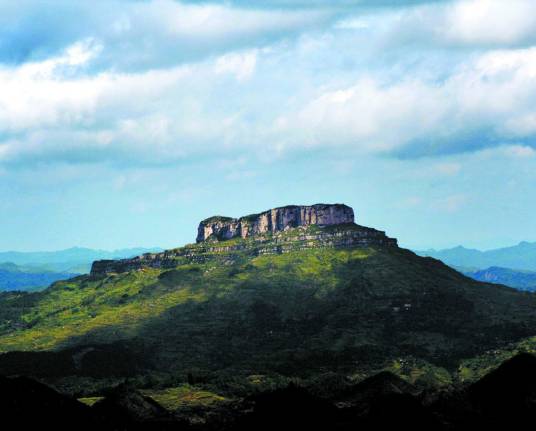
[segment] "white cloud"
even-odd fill
[[[536,5],[533,0],[469,0],[467,1],[460,1],[451,6],[446,6],[444,16],[439,28],[438,32],[449,41],[460,43],[481,44],[513,45],[526,42],[527,40],[536,41]]]
[[[215,70],[217,74],[222,74],[229,73],[235,76],[238,81],[244,80],[250,77],[253,73],[255,69],[257,58],[257,53],[254,51],[250,51],[245,53],[235,53],[224,55],[217,59],[215,66]]]
[[[93,58],[97,56],[102,50],[102,45],[96,44],[92,39],[88,39],[74,44],[70,46],[66,49],[65,55],[56,60],[58,65],[65,64],[71,66],[79,66],[83,65],[87,63]]]
[[[390,150],[414,137],[417,128],[422,133],[430,130],[444,114],[439,95],[432,89],[417,81],[407,81],[388,86],[383,85],[371,76],[360,80],[350,88],[326,92],[308,103],[298,112],[289,118],[280,118],[277,123],[284,128],[279,133],[290,135],[306,130],[304,136],[296,137],[303,140],[303,145],[311,146],[326,145],[350,145],[367,152],[371,151],[375,152]],[[290,145],[299,144],[290,142]]]
[[[513,118],[506,123],[505,126],[507,129],[512,131],[512,133],[516,133],[521,136],[528,135],[536,133],[536,113],[530,112],[526,114],[521,114]]]
[[[387,18],[389,23],[386,33],[388,43],[397,46],[409,43],[413,46],[483,47],[523,47],[536,43],[536,5],[533,0],[458,0],[441,4],[427,4],[394,12]]]
[[[318,11],[301,11],[291,12],[287,11],[243,9],[232,7],[228,5],[206,4],[192,5],[166,0],[156,0],[147,4],[135,5],[135,16],[139,19],[141,14],[145,23],[149,19],[158,24],[161,29],[169,35],[192,40],[196,38],[205,39],[218,42],[222,38],[245,38],[268,32],[281,32],[313,24],[326,16],[326,12]]]
[[[374,152],[396,150],[414,142],[421,146],[424,154],[429,154],[472,150],[516,139],[531,138],[535,133],[532,122],[536,114],[536,107],[533,102],[536,97],[536,47],[511,51],[495,51],[477,57],[473,60],[462,65],[446,79],[440,82],[416,78],[384,83],[381,77],[370,76],[361,79],[351,87],[327,91],[313,98],[295,113],[278,118],[274,126],[281,135],[292,137],[287,140],[288,145],[322,146],[327,145],[347,145],[366,152]]]
[[[286,41],[264,48],[236,50],[187,65],[128,72],[112,68],[96,73],[90,67],[106,58],[107,39],[81,39],[53,58],[0,69],[0,159],[5,162],[44,161],[125,161],[140,163],[170,163],[192,155],[244,154],[271,161],[290,151],[301,151],[305,148],[346,148],[354,153],[389,153],[409,157],[471,151],[508,144],[520,146],[512,154],[527,154],[536,135],[536,48],[508,49],[469,52],[461,56],[447,62],[445,67],[429,68],[436,58],[428,59],[428,51],[407,60],[405,50],[378,62],[366,50],[368,44],[375,44],[385,35],[376,33],[384,19],[392,20],[393,12],[348,20],[347,27],[303,36],[296,41]],[[139,9],[115,17],[113,31],[119,34],[140,31],[139,22],[150,27],[159,19],[163,32],[174,32],[209,41],[219,39],[224,33],[248,35],[260,21],[271,28],[299,26],[313,17],[298,13],[287,21],[275,22],[282,12],[242,10],[225,6],[196,6],[161,0],[134,5]],[[434,13],[450,25],[476,26],[463,16],[474,7],[500,20],[498,6],[492,1],[476,0],[452,5],[419,7],[394,14],[403,22],[409,15]],[[437,166],[436,174],[454,176],[460,168],[447,164]],[[353,39],[353,32],[367,32],[374,40]],[[515,0],[511,6],[516,11],[523,10],[527,3]],[[142,38],[140,44],[140,56],[149,49]]]
[[[140,71],[158,68],[171,67],[191,61],[198,61],[233,50],[266,45],[325,25],[334,19],[335,13],[332,9],[288,10],[237,7],[227,3],[204,2],[193,4],[172,0],[126,1],[120,0],[109,0],[101,2],[75,2],[60,0],[52,3],[29,0],[16,5],[5,5],[0,2],[0,61],[17,62],[26,59],[41,59],[45,56],[53,56],[79,40],[91,38],[102,47],[102,55],[94,67],[98,70]],[[72,51],[72,58],[80,53]],[[77,61],[84,61],[83,57]]]
[[[207,62],[161,70],[131,74],[106,72],[93,76],[65,77],[61,68],[48,66],[66,63],[66,56],[0,71],[0,85],[7,90],[0,93],[0,120],[9,138],[3,141],[2,160],[48,157],[111,159],[124,157],[152,163],[170,161],[196,153],[213,153],[242,149],[272,158],[289,150],[314,147],[325,148],[345,146],[362,153],[402,151],[408,146],[415,155],[467,151],[514,140],[521,142],[535,134],[531,121],[536,117],[536,109],[532,102],[536,96],[536,48],[511,51],[495,51],[479,56],[460,66],[445,81],[437,82],[417,77],[393,81],[366,73],[350,86],[339,88],[316,88],[299,81],[299,76],[290,75],[283,87],[271,87],[272,68],[286,68],[288,59],[277,51],[247,51],[224,55]],[[258,91],[264,85],[268,86],[274,109],[270,110]],[[468,130],[485,130],[493,137],[474,135],[468,143],[463,140]],[[235,84],[225,79],[229,74],[235,78]],[[78,50],[77,58],[85,58]]]
[[[370,28],[370,23],[366,20],[362,18],[347,18],[339,21],[335,24],[335,28],[338,29],[364,30]]]

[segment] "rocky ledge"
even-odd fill
[[[252,257],[267,254],[279,254],[299,250],[319,248],[397,247],[397,240],[386,236],[385,232],[355,224],[353,209],[347,206],[338,204],[334,205],[319,204],[310,206],[289,206],[275,209],[237,219],[217,216],[202,221],[199,225],[197,243],[159,253],[150,253],[130,259],[112,260],[104,260],[93,262],[91,276],[100,276],[112,273],[119,273],[146,268],[173,268],[182,264],[215,261],[224,264],[232,263],[243,255]]]

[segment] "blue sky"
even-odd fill
[[[0,0],[0,250],[47,250],[78,246],[112,249],[134,246],[175,247],[194,240],[198,221],[213,214],[238,216],[292,203],[343,202],[354,207],[358,223],[382,229],[409,248],[464,246],[490,248],[536,240],[536,51],[536,3],[532,0],[396,1],[331,1],[277,0],[208,2],[163,0],[141,1]]]

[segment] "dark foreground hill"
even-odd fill
[[[99,379],[154,375],[177,380],[207,381],[232,376],[273,375],[308,378],[327,372],[365,375],[388,367],[420,384],[440,379],[444,384],[455,377],[461,361],[533,336],[536,325],[536,297],[532,294],[474,281],[432,258],[423,258],[399,247],[382,232],[354,224],[352,210],[344,206],[319,205],[311,207],[286,207],[239,219],[213,217],[201,223],[197,244],[127,260],[95,262],[92,274],[57,283],[42,293],[0,295],[0,349],[10,354],[0,355],[0,373],[38,375],[43,378],[85,377]]]
[[[97,423],[89,407],[55,391],[48,387],[33,380],[24,377],[6,378],[0,376],[0,416],[6,429],[30,429],[34,427],[64,430],[70,429],[89,430],[96,429]]]
[[[464,387],[435,390],[420,390],[392,374],[384,372],[354,384],[347,382],[327,397],[316,394],[304,387],[293,383],[277,389],[267,390],[220,405],[206,408],[204,420],[165,407],[132,386],[123,384],[107,390],[97,399],[84,399],[84,404],[59,393],[40,383],[24,378],[0,378],[0,414],[6,423],[16,424],[19,430],[37,426],[41,429],[120,430],[194,430],[202,431],[217,430],[229,431],[305,429],[354,430],[407,429],[429,431],[442,430],[461,431],[479,429],[524,429],[536,420],[536,357],[526,354],[521,354],[504,363],[500,367],[472,385]],[[167,404],[173,395],[168,395]]]

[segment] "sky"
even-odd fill
[[[0,250],[53,250],[76,246],[111,249],[139,246],[173,248],[194,241],[199,220],[217,214],[237,217],[288,204],[345,203],[354,208],[357,223],[384,230],[404,247],[419,249],[463,246],[487,249],[536,240],[536,0],[398,0],[269,0],[247,1],[101,0],[0,0]]]

